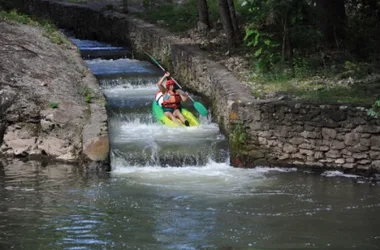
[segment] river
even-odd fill
[[[253,169],[237,169],[229,165],[228,141],[210,117],[200,117],[201,123],[199,127],[170,128],[156,123],[151,114],[151,102],[157,89],[156,82],[164,73],[148,61],[141,61],[119,56],[127,50],[98,42],[73,39],[85,56],[87,64],[99,81],[107,100],[111,146],[111,172],[102,174],[88,173],[74,166],[60,164],[44,166],[37,162],[20,162],[16,160],[0,168],[0,249],[229,249],[380,249],[380,188],[378,184],[355,176],[332,171],[317,174],[299,170],[261,167]],[[191,100],[185,106],[195,113]],[[191,93],[196,100],[205,103],[202,99]]]

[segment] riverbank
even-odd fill
[[[93,163],[92,167],[108,168],[108,159],[107,118],[105,108],[105,100],[96,80],[93,75],[89,72],[76,47],[59,32],[52,23],[44,21],[39,22],[19,13],[1,11],[0,26],[0,39],[2,59],[0,63],[1,72],[0,77],[0,106],[1,128],[0,141],[1,145],[0,152],[3,158],[42,159],[76,164],[81,163],[89,167]],[[93,148],[102,149],[102,153],[95,152]]]

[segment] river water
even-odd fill
[[[229,166],[229,154],[227,140],[218,127],[209,117],[201,117],[201,126],[188,128],[169,128],[156,123],[151,114],[151,102],[157,89],[156,82],[163,73],[149,62],[125,58],[114,58],[118,51],[125,52],[124,48],[116,48],[97,42],[72,39],[83,50],[91,54],[87,61],[88,66],[97,77],[107,99],[111,145],[111,172],[103,174],[86,173],[74,166],[60,164],[44,166],[37,162],[10,162],[0,167],[0,249],[230,249],[380,249],[380,188],[378,184],[357,177],[329,171],[320,175],[293,169],[261,168],[249,169],[237,169]],[[112,59],[105,57],[105,49],[112,52]],[[186,107],[195,112],[190,101]],[[203,101],[193,94],[196,100]]]

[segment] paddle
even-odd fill
[[[187,96],[193,101],[194,108],[203,116],[207,116],[208,112],[208,111],[204,106],[204,105],[200,103],[195,101],[191,96]],[[165,72],[167,71],[150,55],[146,52],[144,52],[145,54],[149,56],[152,61],[160,68]],[[171,77],[173,80],[177,85],[180,89],[182,89],[181,85],[179,85],[177,81],[172,77]]]

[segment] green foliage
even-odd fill
[[[280,70],[285,68],[285,61],[292,61],[292,55],[284,53],[290,51],[296,48],[300,50],[307,49],[315,45],[318,40],[319,34],[315,27],[311,22],[305,21],[310,14],[310,10],[311,6],[304,1],[290,0],[247,0],[242,3],[248,10],[253,17],[247,25],[244,39],[247,45],[254,48],[253,56],[256,62],[256,71],[266,73],[273,70]],[[304,61],[298,61],[290,67],[297,66],[296,73],[301,73],[301,77],[304,77],[307,63]]]
[[[57,28],[51,21],[45,20],[43,21],[41,21],[41,25],[44,29],[45,30],[45,34],[44,35],[50,39],[50,41],[56,44],[61,45],[67,45],[68,43],[67,39]]]
[[[91,103],[93,98],[94,98],[94,93],[92,89],[90,87],[86,86],[81,88],[80,87],[79,93],[85,98],[85,102],[87,103]]]
[[[230,141],[232,148],[234,148],[236,150],[240,150],[244,149],[248,138],[247,139],[247,134],[244,129],[243,123],[241,122],[237,122],[239,123],[235,124],[230,135]]]
[[[148,9],[152,7],[153,1],[151,0],[143,0],[143,7],[146,9]]]
[[[309,61],[304,57],[297,57],[293,59],[293,63],[294,73],[295,78],[299,79],[303,79],[310,75],[310,70]]]
[[[173,32],[178,33],[184,32],[196,26],[198,13],[197,4],[197,0],[192,0],[186,1],[182,4],[178,4],[172,3],[162,4],[153,8],[154,0],[144,0],[143,3],[147,10],[144,12],[138,13],[137,16],[146,20],[157,23]],[[208,2],[210,13],[210,17],[211,21],[215,21],[218,17],[218,13],[219,13],[216,0],[212,0]]]
[[[347,35],[344,40],[344,44],[348,51],[352,52],[358,56],[363,59],[367,59],[374,60],[379,59],[380,49],[379,42],[380,44],[380,32],[379,34],[380,26],[380,2],[370,1],[346,1],[346,13],[348,17],[347,22]],[[375,6],[371,6],[371,2],[376,4]]]
[[[371,107],[368,111],[368,115],[372,117],[379,118],[380,114],[380,100],[378,100],[373,104],[372,109]]]
[[[32,25],[36,26],[37,24],[37,22],[30,18],[28,15],[20,13],[15,10],[12,10],[8,12],[0,9],[0,20],[13,21],[23,24],[28,25]]]
[[[361,62],[344,61],[344,69],[351,72],[351,76],[354,77],[358,78],[362,78],[366,76],[372,72],[373,70],[373,66],[367,63]]]
[[[255,65],[257,70],[260,72],[267,72],[273,69],[280,59],[280,54],[278,53],[278,49],[280,45],[279,43],[275,42],[272,38],[271,34],[265,33],[256,28],[252,25],[248,25],[246,28],[246,33],[244,39],[247,45],[255,48],[254,57],[256,61]]]
[[[49,104],[48,104],[50,108],[56,109],[57,107],[58,109],[58,103],[54,102],[49,102]]]
[[[16,10],[12,10],[8,12],[0,9],[0,20],[14,21],[22,24],[34,26],[40,26],[45,30],[44,35],[49,38],[50,41],[56,44],[61,45],[67,45],[68,43],[67,39],[66,38],[63,34],[61,34],[57,28],[51,21],[38,19],[37,18],[33,18],[25,14],[17,12]]]

